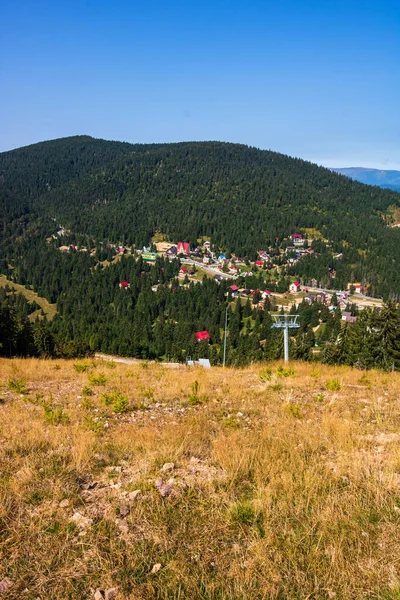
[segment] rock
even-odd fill
[[[128,516],[130,512],[130,507],[127,505],[121,505],[119,509],[119,513],[120,517],[124,518]]]
[[[158,573],[160,570],[162,566],[160,563],[155,564],[152,568],[151,573],[154,574]]]
[[[91,525],[92,521],[90,518],[86,517],[77,511],[73,515],[70,520],[70,521],[75,523],[80,529],[84,529],[89,526]]]
[[[59,504],[59,507],[62,508],[67,508],[70,504],[69,500],[67,499],[62,500]]]
[[[102,590],[96,590],[95,594],[94,592],[93,600],[104,600],[104,594]]]
[[[174,463],[165,463],[162,468],[161,471],[165,473],[165,472],[169,472],[174,470],[175,466]]]
[[[167,497],[173,493],[174,489],[170,484],[166,483],[163,482],[162,479],[157,479],[155,482],[155,486],[160,494],[163,498]]]
[[[133,491],[128,494],[128,501],[131,503],[135,501],[141,494],[141,490],[139,489]]]
[[[8,589],[12,586],[14,582],[10,579],[7,577],[4,578],[4,579],[0,581],[0,594],[7,592]]]
[[[113,600],[116,598],[117,592],[117,588],[111,588],[105,591],[105,600]]]

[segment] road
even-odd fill
[[[197,267],[214,275],[220,275],[224,278],[233,280],[237,278],[237,275],[235,275],[221,271],[216,267],[212,267],[191,259],[185,258],[180,259],[181,264],[188,264],[197,266]]]

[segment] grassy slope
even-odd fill
[[[3,474],[0,480],[0,580],[6,575],[14,581],[6,600],[38,597],[56,600],[89,598],[91,588],[119,586],[117,600],[164,598],[216,599],[291,598],[399,598],[400,521],[399,462],[400,419],[399,374],[370,372],[367,377],[354,370],[296,363],[294,376],[278,377],[276,364],[270,380],[260,381],[260,366],[239,370],[170,370],[160,365],[112,365],[98,361],[85,372],[77,373],[71,361],[0,360],[0,462]],[[98,401],[102,392],[117,388],[126,395],[135,411],[119,416]],[[42,400],[64,407],[70,423],[57,425],[45,421]],[[95,394],[83,402],[81,389],[102,371],[108,379],[104,386],[90,384]],[[7,388],[8,378],[26,379],[28,397]],[[163,499],[154,484],[160,478],[171,485],[173,493]],[[188,404],[194,381],[199,383],[200,404]],[[76,511],[89,521],[71,522]],[[341,389],[329,390],[331,380],[339,381]],[[139,497],[129,500],[129,492],[141,490]],[[172,469],[163,473],[162,465],[172,461]],[[159,572],[151,574],[154,564],[161,564]]]
[[[15,289],[17,293],[23,294],[29,302],[35,301],[43,310],[48,320],[52,320],[57,312],[57,305],[49,303],[47,299],[40,297],[37,293],[32,290],[28,290],[22,285],[12,282],[7,279],[5,275],[0,275],[0,286],[4,287],[8,286]],[[30,315],[30,319],[35,319],[39,315],[40,317],[40,311],[36,311]]]

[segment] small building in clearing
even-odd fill
[[[210,340],[210,336],[208,332],[204,330],[204,331],[197,332],[196,331],[195,336],[198,341]]]
[[[300,283],[298,281],[294,281],[296,282],[291,283],[289,287],[289,291],[292,293],[296,293],[300,291],[301,289]]]

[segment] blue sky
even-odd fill
[[[329,166],[363,166],[400,169],[400,2],[396,0],[371,1],[367,0],[205,0],[196,2],[175,0],[2,0],[0,48],[0,151],[52,138],[85,133],[97,137],[135,142],[198,140],[217,140],[239,142],[296,156]]]

